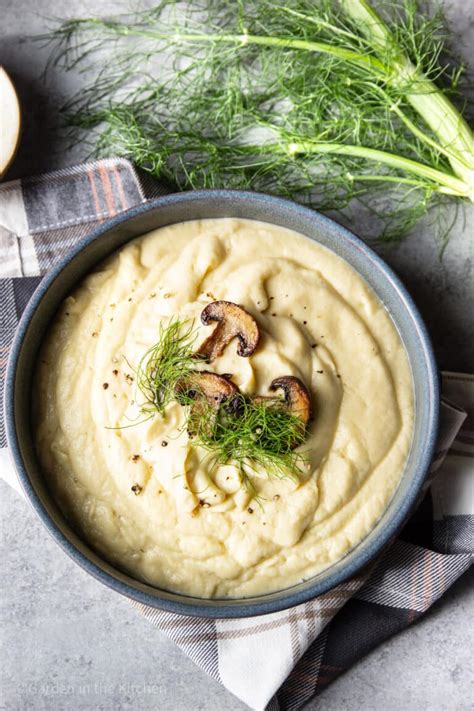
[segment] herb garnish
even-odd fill
[[[165,408],[175,397],[175,389],[178,381],[187,376],[195,367],[196,363],[193,346],[196,334],[192,323],[185,322],[176,318],[166,326],[160,323],[158,342],[148,350],[139,362],[136,372],[137,384],[139,389],[145,398],[145,402],[141,407],[142,413],[150,414],[157,412],[163,415]]]
[[[255,400],[240,393],[232,402],[232,407],[221,406],[216,416],[211,406],[204,402],[194,418],[192,414],[195,410],[189,409],[187,425],[193,431],[193,443],[209,451],[217,464],[235,463],[243,477],[259,468],[263,469],[267,475],[279,478],[296,478],[302,473],[301,466],[306,460],[304,454],[294,450],[306,440],[306,429],[304,423],[287,409],[283,401],[278,398],[272,398],[265,402]]]
[[[200,394],[198,386],[192,395],[178,393],[178,383],[192,374],[197,374],[194,347],[196,332],[192,323],[176,319],[165,326],[161,323],[158,342],[147,351],[141,360],[136,371],[137,385],[146,400],[141,406],[141,412],[151,417],[157,413],[163,416],[167,404],[174,400],[178,400],[186,412],[184,429],[192,433],[192,443],[207,450],[216,464],[236,463],[242,480],[251,489],[249,475],[262,468],[268,476],[280,478],[296,478],[302,473],[301,466],[306,460],[304,454],[295,449],[306,440],[306,425],[286,407],[284,400],[274,397],[253,399],[240,393],[232,397],[232,402],[223,402],[217,409],[203,397],[199,399],[199,406],[194,406]],[[160,446],[167,446],[167,441],[163,440]]]

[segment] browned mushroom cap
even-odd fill
[[[270,390],[283,389],[285,396],[285,400],[291,412],[301,420],[306,426],[312,415],[311,401],[309,393],[303,382],[298,378],[294,376],[283,376],[273,380],[270,386]]]
[[[207,362],[211,362],[221,354],[232,339],[236,337],[240,340],[236,351],[240,357],[249,357],[255,350],[259,340],[259,331],[256,321],[244,308],[234,303],[220,300],[208,304],[201,313],[201,322],[207,326],[213,322],[219,323],[212,333],[199,348],[196,354]]]
[[[238,388],[230,379],[230,375],[221,375],[208,371],[195,371],[186,377],[179,380],[176,386],[176,392],[179,394],[185,394],[192,398],[205,397],[212,406],[217,408],[223,401],[230,398],[239,392]]]
[[[191,435],[195,434],[195,427],[193,423],[197,423],[203,420],[205,415],[209,415],[209,411],[205,409],[204,404],[205,403],[212,408],[216,415],[222,403],[227,402],[231,403],[232,399],[239,393],[239,389],[234,383],[229,380],[230,376],[225,376],[207,371],[195,371],[176,383],[175,389],[179,399],[179,395],[184,395],[193,400],[190,415],[188,422],[188,433]],[[213,416],[210,420],[214,420]]]

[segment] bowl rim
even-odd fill
[[[170,612],[189,616],[217,619],[247,617],[277,612],[309,601],[353,577],[366,566],[391,542],[418,502],[435,450],[439,424],[440,390],[438,370],[430,338],[425,324],[414,302],[402,282],[389,266],[366,243],[347,228],[316,211],[287,199],[251,191],[219,189],[208,189],[167,194],[132,208],[100,224],[74,245],[42,279],[28,303],[20,319],[10,350],[5,381],[4,416],[8,449],[24,495],[50,535],[70,558],[93,577],[123,596],[140,604]],[[208,600],[157,589],[158,595],[133,587],[107,571],[106,567],[135,582],[132,577],[115,568],[83,542],[84,546],[101,562],[103,568],[81,551],[55,523],[40,498],[28,474],[16,430],[15,405],[15,385],[18,361],[31,320],[51,285],[66,266],[91,243],[106,233],[131,219],[169,204],[216,199],[260,202],[296,212],[309,219],[318,221],[321,227],[336,230],[341,238],[368,258],[396,291],[417,332],[423,351],[427,377],[426,388],[428,409],[425,446],[413,469],[406,495],[391,517],[374,535],[374,528],[367,535],[373,535],[371,545],[361,549],[346,565],[330,573],[322,580],[318,580],[304,589],[292,592],[292,587],[279,591],[279,598],[266,599],[270,594],[249,598]],[[177,599],[159,598],[160,591]],[[68,531],[75,535],[68,523]],[[136,238],[131,236],[124,244]],[[213,606],[213,602],[223,603]]]

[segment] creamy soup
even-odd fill
[[[237,598],[282,589],[307,579],[340,559],[369,533],[384,512],[399,483],[411,444],[413,421],[413,392],[410,366],[402,342],[386,309],[368,285],[347,263],[327,249],[292,231],[260,222],[237,219],[210,219],[166,226],[129,243],[88,276],[63,303],[43,344],[35,380],[34,407],[37,450],[51,491],[73,526],[100,554],[135,577],[161,588],[205,598]],[[195,322],[197,347],[213,330],[199,319],[204,306],[218,299],[242,305],[254,318],[261,334],[257,349],[250,357],[239,357],[235,339],[206,369],[232,375],[232,381],[248,396],[266,395],[272,379],[285,375],[297,376],[309,388],[313,412],[305,442],[300,448],[306,460],[300,476],[278,478],[259,468],[252,472],[253,491],[244,485],[233,461],[217,466],[186,432],[183,405],[174,401],[167,405],[164,417],[157,413],[147,419],[139,412],[143,401],[134,376],[142,355],[157,342],[159,329],[177,318]]]

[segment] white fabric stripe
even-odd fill
[[[252,635],[238,639],[218,639],[219,676],[226,688],[256,711],[263,711],[275,692],[287,677],[294,665],[291,653],[290,624],[286,624],[272,630],[266,634],[256,636]],[[266,649],[268,653],[262,654],[262,649]],[[289,615],[285,612],[277,615]]]
[[[21,270],[21,260],[18,243],[19,241],[16,235],[8,229],[4,227],[0,223],[0,278],[20,277],[22,275]]]
[[[21,187],[21,181],[19,180],[0,185],[0,225],[12,232],[17,236],[22,237],[28,234],[28,226],[26,212],[24,206],[23,195]]]
[[[27,220],[20,180],[0,186],[0,278],[17,277],[23,276],[22,263],[19,241],[19,237],[26,238],[28,234]]]
[[[26,277],[39,276],[41,273],[36,251],[32,235],[29,234],[22,237],[19,241],[20,254],[22,266],[22,275]]]

